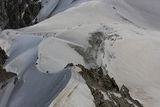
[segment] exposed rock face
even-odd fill
[[[37,0],[0,0],[0,25],[1,29],[14,29],[23,27],[35,24],[36,22],[36,17],[39,12],[41,8],[41,2],[40,2]]]
[[[0,0],[0,29],[4,29],[8,22],[8,19],[7,14],[5,8],[5,2],[2,0]]]
[[[88,86],[89,87],[94,98],[94,100],[96,107],[137,107],[143,107],[143,106],[139,101],[135,100],[130,96],[129,91],[124,85],[123,85],[120,90],[114,79],[109,76],[108,74],[104,75],[103,73],[103,69],[100,67],[95,69],[91,69],[89,70],[85,68],[81,65],[76,65],[82,69],[82,71],[80,73],[85,80]],[[106,99],[104,98],[104,94],[101,93],[104,92],[108,99]]]
[[[6,72],[5,68],[4,70],[1,64],[0,66],[0,83],[3,82],[4,82],[9,79],[15,76],[17,75],[15,74],[10,72]]]
[[[3,65],[8,57],[3,49],[2,50],[0,46],[0,65]]]
[[[6,72],[6,71],[7,70],[3,69],[3,65],[5,62],[7,58],[7,56],[5,52],[5,51],[0,48],[0,83],[5,81],[13,77],[14,76],[16,76],[16,74],[10,72]]]
[[[73,48],[81,55],[82,55],[85,61],[87,66],[90,69],[88,69],[81,65],[77,65],[78,67],[82,69],[82,70],[80,73],[86,82],[91,91],[92,94],[94,98],[96,107],[133,107],[137,106],[139,107],[143,107],[142,104],[139,103],[139,101],[135,100],[130,96],[129,91],[125,86],[122,86],[122,88],[120,90],[114,79],[112,78],[107,74],[103,74],[108,72],[102,65],[98,65],[97,62],[98,52],[105,54],[104,53],[104,43],[105,39],[107,39],[113,42],[113,45],[117,38],[118,40],[119,35],[115,34],[108,35],[103,33],[104,32],[95,32],[91,34],[91,36],[88,41],[89,45],[87,49],[84,49],[80,47],[69,45]],[[68,66],[73,66],[73,64],[68,64]],[[109,99],[107,99],[103,98],[106,97]],[[105,93],[105,96],[104,95]]]

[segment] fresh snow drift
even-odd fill
[[[68,63],[81,64],[87,67],[92,67],[92,64],[88,64],[85,60],[86,57],[95,56],[96,65],[101,66],[108,72],[110,76],[113,76],[119,86],[126,85],[129,89],[133,97],[141,102],[144,107],[160,107],[160,81],[159,77],[160,73],[160,51],[159,47],[160,45],[159,18],[160,12],[159,14],[158,0],[148,1],[150,0],[140,0],[142,1],[135,0],[131,1],[127,0],[68,0],[52,0],[46,1],[44,0],[44,9],[42,9],[38,16],[39,20],[45,20],[32,26],[16,30],[8,30],[0,32],[0,45],[6,51],[9,56],[9,58],[5,66],[6,70],[12,72],[16,72],[18,75],[18,81],[14,86],[12,82],[12,88],[7,84],[7,89],[1,99],[0,104],[6,107],[18,107],[22,104],[27,107],[54,107],[52,106],[61,107],[71,107],[69,106],[78,107],[95,107],[93,97],[85,82],[78,73],[79,70],[71,68],[65,69],[64,68]],[[92,32],[102,32],[106,35],[103,41],[103,51],[92,50],[89,54],[81,54],[75,49],[81,49],[87,53],[86,49],[93,48],[89,42]],[[68,93],[72,93],[71,97],[67,97]],[[94,49],[100,50],[99,47]],[[70,5],[75,2],[75,5]],[[33,85],[37,84],[37,86]]]

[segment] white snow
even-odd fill
[[[143,35],[135,34],[131,31],[130,33],[126,34],[121,34],[123,39],[121,40],[117,40],[114,44],[113,46],[107,45],[106,45],[106,46],[105,50],[110,52],[111,54],[112,52],[115,57],[116,58],[112,58],[110,62],[108,64],[108,68],[109,72],[116,80],[119,84],[120,86],[124,84],[130,89],[130,91],[136,98],[141,99],[145,106],[152,106],[150,105],[157,107],[157,106],[153,104],[159,103],[160,96],[158,91],[160,83],[159,81],[159,77],[160,71],[159,73],[160,65],[159,61],[160,59],[160,55],[159,57],[160,51],[159,47],[160,43],[160,39],[159,36],[151,32],[143,33]],[[128,31],[122,31],[125,33]],[[105,61],[108,59],[106,57]],[[106,40],[106,44],[107,44],[107,41]],[[154,94],[157,93],[157,95]],[[152,90],[153,92],[150,91]]]
[[[40,44],[39,48],[38,59],[37,63],[38,63],[37,67],[38,67],[40,71],[44,72],[48,71],[49,73],[53,73],[58,72],[64,68],[68,63],[80,64],[85,65],[82,57],[67,44],[70,44],[62,40],[51,37],[47,39]]]
[[[90,107],[95,107],[95,105],[93,101],[94,100],[88,87],[85,82],[80,75],[81,74],[77,74],[78,71],[79,73],[79,71],[78,67],[73,67],[71,68],[72,72],[72,77],[69,82],[65,88],[59,95],[50,105],[49,107],[54,107],[52,106],[57,107],[85,107],[83,106]]]
[[[119,13],[123,16],[127,18],[132,21],[138,25],[148,28],[157,29],[159,30],[160,28],[160,17],[159,19],[160,15],[159,8],[160,1],[158,0],[139,0],[141,1],[137,0],[114,0]]]
[[[29,104],[35,103],[40,101],[40,97],[45,99],[48,94],[53,91],[52,96],[42,101],[39,107],[47,102],[47,105],[53,106],[70,107],[70,106],[77,107],[85,107],[83,106],[94,107],[93,99],[88,87],[84,81],[78,73],[77,69],[65,70],[63,69],[68,63],[81,64],[85,65],[85,63],[82,56],[80,55],[72,48],[67,44],[71,44],[86,49],[88,46],[88,41],[91,34],[96,31],[102,31],[108,35],[117,34],[121,36],[114,42],[106,39],[104,42],[105,44],[105,54],[98,52],[97,65],[106,65],[110,75],[114,77],[119,86],[126,85],[129,89],[133,97],[137,99],[146,107],[159,107],[160,103],[160,81],[159,77],[160,73],[160,62],[159,64],[160,56],[160,37],[159,26],[160,28],[159,17],[160,14],[159,9],[158,0],[140,0],[142,1],[134,0],[131,1],[127,0],[82,0],[77,0],[79,4],[71,5],[72,0],[61,0],[61,4],[58,4],[57,10],[54,10],[59,0],[49,0],[48,3],[43,3],[44,7],[41,11],[38,16],[40,20],[51,17],[35,25],[17,30],[19,31],[11,30],[4,31],[0,33],[0,44],[7,52],[10,57],[5,65],[8,71],[19,72],[20,77],[23,81],[24,77],[28,78],[28,82],[21,82],[17,84],[15,89],[16,93],[11,98],[7,107],[10,106],[16,102],[17,107],[24,102],[18,101],[18,97],[25,93],[23,98],[27,99],[26,106],[35,107]],[[36,90],[41,88],[46,82],[48,83],[42,92],[42,90],[32,92],[30,88],[28,90],[27,86],[33,86]],[[32,101],[28,98],[38,96],[36,101]],[[58,76],[55,81],[48,77],[50,75],[54,77]],[[49,75],[41,80],[46,72],[54,74],[46,74]],[[58,85],[57,89],[62,89],[56,93],[56,89],[52,88]],[[44,96],[36,95],[38,93],[44,92]],[[37,60],[38,65],[37,65],[38,71],[35,66]],[[33,85],[39,83],[38,88]],[[71,76],[65,73],[67,72],[71,73]],[[33,79],[36,77],[41,79]],[[58,81],[63,78],[65,80]],[[19,88],[21,84],[23,88]],[[16,91],[17,88],[21,91]],[[23,72],[29,72],[27,74]],[[49,99],[49,102],[45,101]],[[40,71],[43,72],[41,75]],[[52,36],[47,36],[48,34]],[[43,85],[41,86],[39,82]]]

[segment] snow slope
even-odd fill
[[[38,21],[40,21],[45,20],[45,19],[50,17],[58,13],[63,11],[76,5],[85,0],[42,0],[41,5],[42,5],[42,9],[41,10],[37,16]]]
[[[159,24],[160,18],[159,19],[160,15],[159,8],[160,1],[158,0],[151,0],[153,1],[147,0],[140,0],[142,1],[136,0],[115,0],[115,6],[117,3],[117,8],[119,13],[123,16],[127,18],[132,21],[138,25],[145,27],[148,26],[146,27],[158,30],[160,29],[160,22]]]
[[[64,2],[63,0],[57,8],[64,10],[59,13],[52,16],[55,7],[59,1],[54,0],[48,2],[40,14],[40,20],[51,17],[33,26],[20,29],[16,31],[9,30],[1,32],[0,37],[0,43],[10,56],[10,58],[6,64],[7,71],[16,72],[19,74],[19,80],[12,92],[10,98],[2,100],[0,104],[4,104],[8,103],[7,107],[17,104],[16,107],[20,106],[21,102],[22,93],[26,105],[31,107],[40,104],[39,106],[54,106],[71,107],[69,106],[78,107],[84,107],[84,105],[88,107],[93,107],[94,105],[92,96],[86,84],[76,69],[67,70],[63,68],[69,63],[82,64],[88,67],[88,65],[93,66],[85,61],[85,57],[96,56],[96,64],[108,70],[109,74],[114,77],[119,86],[125,84],[129,89],[132,96],[137,99],[146,107],[159,107],[160,103],[160,84],[159,80],[160,68],[159,57],[160,51],[159,47],[160,45],[160,36],[158,19],[159,15],[158,6],[154,5],[160,2],[155,0],[151,3],[153,1],[141,0],[142,1],[135,0],[131,1],[127,0],[87,0],[83,1],[79,0],[75,6],[69,6],[72,1],[68,0]],[[91,37],[91,33],[98,32],[96,31],[105,33],[105,40],[103,40],[104,46],[104,51],[98,51],[94,49],[88,41]],[[91,54],[81,54],[75,50],[77,49],[81,49],[85,52],[90,48],[92,49]],[[39,85],[28,89],[28,85],[32,86],[37,83]],[[66,10],[60,7],[66,7],[66,5],[71,7]],[[39,90],[38,92],[30,92],[31,89]],[[32,101],[29,98],[31,97],[38,98]],[[72,90],[72,97],[67,97]],[[77,96],[84,100],[80,102]],[[26,82],[21,82],[25,77]],[[43,96],[37,94],[39,93],[44,93]],[[59,89],[57,93],[56,89],[55,86]],[[78,84],[78,88],[73,88]],[[51,93],[50,97],[46,96]],[[152,17],[156,17],[155,21]],[[40,100],[44,98],[47,100]],[[149,6],[152,7],[150,10]],[[46,87],[43,86],[45,84]]]
[[[63,40],[61,40],[63,44],[57,44],[59,42],[55,41],[56,42],[51,45],[45,45],[45,41],[47,41],[45,37],[41,36],[26,35],[24,34],[17,31],[13,37],[12,38],[8,38],[11,36],[4,32],[9,32],[14,33],[11,31],[4,31],[1,39],[3,43],[6,43],[6,50],[10,56],[10,57],[7,62],[5,67],[7,71],[14,72],[18,74],[18,78],[19,80],[15,83],[16,79],[12,79],[11,83],[6,86],[5,90],[0,90],[5,92],[4,95],[1,95],[1,99],[0,104],[3,107],[21,107],[23,104],[23,107],[47,107],[51,105],[60,105],[57,103],[61,100],[65,102],[69,102],[68,107],[73,100],[75,102],[72,105],[77,105],[78,101],[78,99],[76,103],[74,100],[76,100],[75,97],[74,97],[67,101],[64,100],[69,98],[60,99],[60,95],[61,95],[65,94],[67,98],[67,96],[71,96],[71,94],[73,94],[72,96],[77,96],[77,99],[80,97],[83,98],[86,103],[81,104],[80,107],[84,107],[87,103],[90,106],[94,106],[93,99],[93,98],[90,91],[85,82],[82,78],[78,72],[79,69],[74,68],[72,69],[64,69],[64,67],[68,64],[67,59],[73,58],[74,59],[70,61],[77,61],[82,58],[77,57],[75,52],[75,58],[74,58],[71,50],[70,47],[66,47],[64,46],[68,44],[63,43]],[[53,48],[49,49],[52,51],[46,51],[49,53],[45,53],[44,48],[45,50],[46,46],[51,46],[57,48],[57,46],[61,47],[67,50],[71,54],[67,54],[71,56],[72,56],[62,60],[60,57],[62,52],[57,51],[57,55],[56,52],[54,58],[50,56],[54,54],[52,49],[57,50]],[[36,66],[41,67],[41,63],[37,65],[36,62],[38,56],[40,61],[46,62],[47,63],[43,63],[41,68],[37,69]],[[57,61],[62,61],[58,63],[52,63],[52,61],[55,61],[58,54],[60,55]],[[44,57],[38,55],[38,54],[50,57],[50,61],[45,59],[46,58],[42,59]],[[46,72],[45,67],[50,70],[49,72]],[[41,41],[44,40],[44,44],[43,42],[39,45],[40,41]],[[38,46],[40,46],[39,54],[38,52]],[[84,64],[83,60],[81,64]],[[85,93],[82,96],[81,93]],[[75,60],[76,56],[78,59]],[[50,74],[50,73],[54,73],[55,74]],[[52,101],[56,101],[57,102],[52,102]],[[19,35],[23,34],[23,36]],[[12,40],[12,42],[8,41]],[[50,64],[52,65],[47,65]],[[48,66],[49,68],[46,67]]]

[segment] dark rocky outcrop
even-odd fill
[[[2,0],[0,0],[0,30],[3,29],[4,29],[8,22],[8,18],[5,8],[5,2]]]
[[[109,90],[111,91],[118,92],[119,90],[119,89],[113,78],[110,78],[108,74],[106,75],[103,74],[102,69],[101,67],[100,67],[96,69],[92,69],[92,67],[90,70],[83,68],[84,71],[80,72],[80,73],[84,79],[85,79],[87,84],[91,86],[89,87],[95,87],[97,89],[101,89],[99,90],[105,91]]]
[[[3,65],[8,57],[3,49],[0,47],[0,65]]]
[[[32,25],[36,23],[36,17],[38,14],[41,8],[41,3],[37,0],[0,0],[0,28],[3,29],[15,29],[27,26]]]
[[[104,42],[106,39],[113,42],[112,43],[111,45],[113,46],[113,45],[117,39],[121,39],[119,34],[106,34],[102,32],[93,32],[95,33],[91,33],[91,36],[88,41],[89,46],[85,49],[81,47],[69,44],[69,46],[79,53],[83,57],[86,64],[87,68],[81,65],[76,65],[82,70],[80,73],[86,82],[86,83],[91,91],[92,94],[94,98],[94,100],[96,107],[133,107],[137,106],[139,107],[143,107],[143,105],[137,100],[135,100],[130,96],[129,91],[124,85],[120,88],[118,86],[115,80],[112,78],[106,73],[110,72],[106,69],[107,65],[103,66],[104,65],[98,65],[97,62],[98,52],[102,53],[103,55],[105,54],[104,49]],[[72,64],[68,64],[67,67],[70,66],[75,66]],[[104,92],[105,94],[105,98],[107,95],[108,99],[104,99]],[[113,55],[108,56],[112,58],[115,56]]]
[[[3,65],[5,62],[7,58],[7,56],[4,50],[0,48],[0,83],[5,81],[17,75],[15,74],[10,72],[6,72],[6,71],[3,67]]]
[[[87,69],[83,66],[81,65],[77,65],[78,67],[82,69],[82,71],[80,73],[86,82],[91,91],[92,94],[94,98],[94,100],[96,107],[137,107],[143,107],[143,106],[138,100],[134,100],[130,95],[129,90],[123,85],[119,90],[119,88],[114,79],[112,78],[107,74],[106,75],[103,73],[103,69],[101,67],[94,69]],[[104,99],[104,95],[103,96],[102,92],[106,94],[105,95],[107,95],[108,99]],[[70,64],[70,65],[74,66],[71,64]]]
[[[0,65],[0,83],[5,81],[17,75],[15,74],[10,72],[6,72],[5,68],[4,70],[3,67],[4,66]]]

